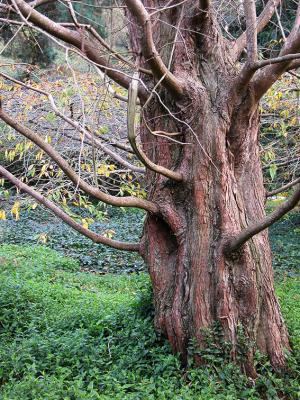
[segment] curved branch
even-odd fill
[[[125,0],[125,3],[130,11],[137,21],[141,28],[143,33],[144,45],[144,55],[154,75],[159,79],[163,78],[162,82],[165,87],[173,93],[177,95],[182,95],[184,91],[184,84],[172,74],[162,60],[157,50],[153,40],[152,27],[150,16],[144,6],[140,0]]]
[[[30,187],[18,179],[3,167],[0,164],[0,175],[8,180],[16,186],[20,190],[28,194],[40,203],[49,209],[58,217],[66,223],[75,230],[89,238],[94,242],[100,244],[106,245],[120,250],[132,251],[139,252],[140,248],[140,243],[129,243],[117,241],[95,233],[84,227],[75,221],[68,215],[52,202],[39,193],[34,190]]]
[[[256,20],[256,29],[257,33],[261,32],[271,19],[277,7],[281,2],[281,0],[269,0],[266,5],[265,7],[259,16]],[[247,34],[248,33],[244,32],[239,36],[241,37],[237,38],[234,44],[233,53],[236,57],[235,56],[236,60],[238,60],[244,48],[246,47],[247,43]]]
[[[162,166],[160,166],[152,162],[146,155],[137,143],[136,140],[135,124],[136,106],[137,97],[138,81],[138,77],[136,73],[133,77],[132,82],[129,88],[128,93],[128,111],[127,115],[128,137],[129,141],[135,153],[142,163],[148,168],[153,171],[165,176],[178,182],[182,181],[183,177],[182,174],[168,169]]]
[[[152,202],[130,196],[126,197],[117,197],[104,193],[97,188],[87,183],[80,178],[67,162],[51,145],[47,143],[37,134],[28,128],[21,125],[12,118],[2,109],[0,104],[0,118],[18,132],[30,140],[47,153],[49,157],[55,161],[56,163],[69,178],[73,183],[86,193],[94,197],[99,200],[111,205],[122,207],[134,207],[141,208],[153,213],[158,213],[158,207]]]
[[[257,222],[242,231],[235,237],[231,239],[227,242],[225,246],[226,255],[236,250],[255,235],[267,228],[273,224],[296,206],[300,199],[300,183],[296,188],[292,196],[287,200],[279,206],[271,213],[265,217],[262,221]]]
[[[283,186],[272,191],[267,192],[266,195],[267,198],[283,192],[288,189],[294,186],[298,183],[300,183],[300,178],[296,178],[296,179]]]
[[[249,83],[256,72],[257,71],[262,68],[276,64],[285,63],[282,70],[279,66],[278,71],[283,71],[277,73],[279,74],[275,80],[276,75],[271,70],[268,72],[273,79],[269,80],[267,77],[261,80],[261,83],[259,83],[259,76],[254,81],[256,88],[256,95],[258,100],[273,83],[277,80],[279,75],[286,71],[300,67],[300,53],[296,53],[294,54],[289,54],[274,58],[263,60],[257,61],[253,63],[246,63],[241,71],[235,84],[235,89],[240,90],[246,87]],[[266,86],[267,88],[263,87]]]
[[[68,27],[78,27],[84,29],[85,29],[92,34],[95,38],[104,48],[108,50],[110,55],[115,58],[119,60],[133,69],[136,70],[136,69],[141,72],[148,75],[153,76],[153,75],[152,71],[135,65],[124,57],[110,46],[102,37],[91,25],[78,23],[77,24],[73,23],[60,23],[61,26]]]
[[[298,54],[300,50],[300,35],[299,31],[300,21],[300,2],[298,2],[297,10],[293,26],[291,31],[285,42],[285,44],[280,52],[279,56],[276,62],[271,63],[275,65],[268,65],[265,69],[261,70],[254,81],[254,88],[255,96],[258,101],[263,95],[281,75],[289,69],[291,63],[295,62],[293,58],[297,58]]]
[[[88,39],[80,32],[70,30],[61,25],[56,23],[33,8],[23,0],[14,0],[14,1],[22,15],[30,22],[57,38],[62,40],[67,43],[74,46],[84,53],[89,59],[99,65],[99,68],[107,74],[112,79],[124,88],[128,88],[130,83],[130,78],[125,74],[111,67],[104,58],[100,56],[95,43]],[[145,90],[140,87],[139,90],[139,97],[146,98],[147,94]]]
[[[258,74],[256,78],[254,78],[253,85],[256,99],[259,100],[266,92],[278,79],[288,68],[293,60],[297,58],[300,47],[300,32],[296,35],[288,36],[286,43],[275,62],[261,70]]]

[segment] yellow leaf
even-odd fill
[[[48,240],[48,236],[47,233],[41,233],[38,237],[38,241],[43,243],[46,244]]]
[[[113,236],[114,236],[116,232],[112,229],[109,229],[105,231],[103,235],[104,236],[108,238],[113,238]]]
[[[39,176],[40,177],[44,176],[42,175],[48,176],[47,172],[46,172],[48,168],[49,164],[44,164],[41,169]]]
[[[20,216],[20,202],[18,201],[16,201],[13,206],[11,210],[11,214],[14,216],[16,221],[18,221]]]
[[[81,222],[82,222],[82,226],[86,229],[88,229],[89,225],[86,219],[82,219]]]
[[[103,165],[105,164],[101,165],[102,166],[98,167],[97,171],[99,175],[103,175],[107,173],[107,165]]]
[[[40,151],[37,153],[35,158],[37,159],[35,160],[42,160],[44,152],[42,149],[41,151]]]
[[[0,210],[0,220],[6,220],[6,214],[4,210]]]

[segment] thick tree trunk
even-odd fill
[[[188,135],[193,145],[186,145],[183,156],[186,181],[179,184],[171,182],[163,177],[157,177],[151,189],[151,199],[160,205],[161,217],[149,216],[145,225],[143,240],[144,245],[143,254],[148,265],[153,286],[155,307],[155,327],[168,337],[174,351],[180,352],[185,361],[187,356],[187,348],[191,339],[195,339],[200,348],[206,345],[203,329],[212,327],[215,322],[220,323],[226,339],[232,343],[232,359],[236,358],[239,338],[237,333],[242,331],[249,344],[244,366],[248,374],[255,375],[253,360],[254,350],[258,349],[269,356],[273,366],[280,368],[285,364],[283,349],[288,347],[288,338],[274,291],[270,249],[267,230],[258,234],[240,249],[232,254],[226,255],[226,240],[251,223],[264,217],[265,195],[260,164],[257,139],[252,141],[257,134],[258,119],[255,113],[250,123],[248,112],[242,122],[250,137],[243,149],[239,145],[239,154],[235,157],[226,138],[229,127],[222,116],[216,115],[212,107],[203,111],[203,102],[200,110],[194,108],[190,109],[191,116],[196,115],[204,117],[194,136]],[[153,158],[162,165],[170,164],[169,153],[162,142],[158,147],[156,142],[155,148],[159,148],[159,154],[152,154]]]
[[[264,218],[265,194],[259,156],[257,106],[250,106],[250,94],[235,114],[228,104],[220,111],[209,97],[199,93],[197,98],[188,98],[189,108],[186,103],[177,114],[189,123],[194,132],[185,133],[184,140],[190,144],[177,145],[160,138],[155,138],[147,133],[142,136],[145,149],[150,157],[161,165],[177,167],[185,177],[183,182],[175,183],[162,176],[154,176],[150,173],[150,198],[160,206],[161,216],[149,216],[145,225],[143,240],[143,255],[148,265],[153,286],[155,307],[155,327],[168,337],[174,351],[180,352],[186,362],[188,344],[193,338],[200,347],[205,346],[204,329],[211,328],[217,322],[221,325],[225,338],[232,343],[232,359],[237,358],[240,331],[249,345],[243,365],[249,375],[255,376],[253,357],[256,348],[268,355],[273,365],[278,368],[284,367],[284,349],[289,347],[287,333],[274,292],[271,256],[267,230],[258,234],[236,252],[227,255],[226,242],[250,224]],[[158,117],[156,124],[152,123],[152,129],[170,131],[171,127],[164,116],[163,122]],[[157,114],[154,103],[149,111],[152,118]]]
[[[181,24],[181,38],[173,50],[172,72],[186,85],[185,96],[177,98],[165,89],[159,89],[159,98],[154,95],[143,111],[143,117],[152,131],[181,132],[176,138],[183,143],[179,144],[166,138],[155,136],[142,124],[141,131],[141,142],[148,157],[158,164],[181,172],[184,178],[182,182],[177,183],[148,170],[149,198],[159,206],[160,215],[148,216],[144,228],[142,254],[148,266],[153,286],[155,309],[155,327],[168,337],[174,351],[181,353],[184,363],[187,358],[187,349],[190,341],[194,339],[201,349],[205,346],[204,329],[211,328],[216,322],[221,325],[224,336],[232,345],[231,357],[236,360],[239,346],[239,332],[243,332],[249,344],[243,366],[249,375],[255,376],[253,357],[256,348],[268,355],[273,365],[279,369],[285,365],[284,349],[289,347],[288,336],[274,291],[271,255],[267,230],[255,236],[237,251],[230,253],[226,252],[228,240],[250,224],[265,217],[265,193],[259,154],[258,131],[258,107],[250,87],[235,88],[236,73],[230,59],[230,51],[220,38],[214,24],[200,11],[196,18],[192,9],[172,10],[163,16],[168,24],[155,23],[154,38],[164,60],[168,64],[175,33],[172,24]],[[136,54],[140,52],[135,39],[140,35],[132,23],[131,32],[132,46]],[[149,1],[144,3],[154,6],[157,2]],[[199,26],[206,30],[203,36],[199,30]],[[146,59],[140,59],[146,65]]]

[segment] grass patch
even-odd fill
[[[107,275],[88,274],[80,271],[78,261],[64,256],[55,251],[42,246],[1,245],[0,250],[1,277],[0,304],[0,398],[4,400],[44,400],[67,399],[86,400],[109,399],[142,400],[146,399],[177,400],[211,400],[262,399],[262,392],[267,399],[275,399],[284,394],[286,398],[295,399],[299,396],[299,339],[300,322],[298,317],[300,310],[300,279],[287,277],[276,285],[282,308],[290,330],[294,351],[293,357],[289,358],[290,372],[279,378],[261,357],[257,359],[261,375],[255,384],[249,382],[233,364],[222,362],[216,358],[213,366],[196,369],[191,368],[184,375],[177,357],[172,355],[168,344],[155,333],[152,324],[152,312],[149,280],[147,274]]]

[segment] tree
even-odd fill
[[[68,224],[93,240],[120,249],[139,252],[147,263],[153,286],[156,328],[167,337],[174,351],[181,354],[182,362],[186,363],[189,342],[193,339],[199,347],[205,346],[204,330],[218,323],[232,347],[232,359],[236,360],[239,336],[238,332],[242,330],[248,341],[243,367],[249,376],[255,376],[254,351],[258,349],[267,355],[275,368],[283,368],[285,364],[284,350],[289,348],[288,336],[274,291],[270,249],[267,228],[297,205],[300,198],[299,177],[289,185],[296,188],[290,198],[270,214],[265,215],[266,191],[264,187],[259,147],[259,102],[268,89],[286,72],[298,68],[300,55],[300,5],[297,10],[292,28],[286,37],[277,57],[270,59],[258,59],[257,37],[277,10],[281,0],[269,0],[257,18],[255,1],[243,0],[246,29],[239,37],[234,38],[221,28],[217,5],[206,0],[192,1],[156,1],[124,0],[123,8],[128,24],[131,51],[135,62],[129,61],[110,47],[92,27],[78,23],[71,1],[65,1],[73,20],[72,24],[55,23],[37,10],[46,0],[37,0],[29,4],[22,0],[9,0],[3,7],[19,16],[18,24],[28,25],[60,40],[87,59],[109,78],[128,91],[128,98],[121,96],[108,84],[110,92],[128,104],[128,138],[134,152],[146,168],[146,181],[149,188],[147,200],[131,196],[115,197],[86,182],[54,148],[37,133],[20,123],[5,110],[5,99],[2,99],[0,118],[23,136],[37,145],[56,163],[76,187],[98,200],[116,206],[142,208],[148,213],[140,243],[122,243],[95,233],[73,220],[56,205],[17,178],[4,167],[0,167],[1,175],[51,210]],[[58,111],[50,94],[40,89],[41,94],[48,97],[57,115],[65,120],[69,118]],[[83,123],[69,121],[82,133],[94,137]],[[141,119],[138,138],[136,130],[136,111],[139,106]],[[118,60],[126,64],[126,69],[119,69],[112,59]],[[103,48],[109,53],[109,58],[102,52]],[[128,68],[134,71],[133,76],[128,72]]]

